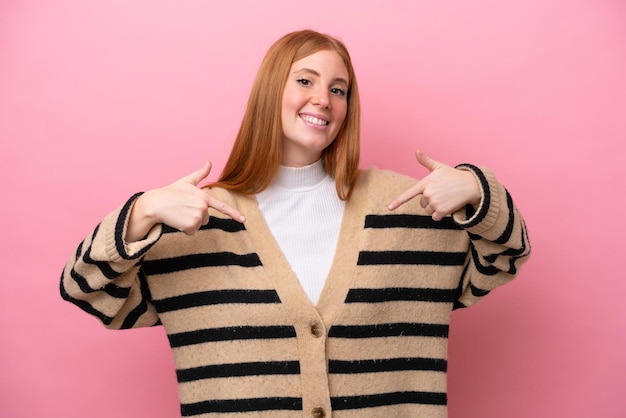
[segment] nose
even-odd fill
[[[330,108],[330,97],[328,89],[324,88],[320,88],[315,91],[313,96],[311,100],[313,104],[319,106],[323,108]]]

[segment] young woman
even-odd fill
[[[375,169],[359,170],[359,100],[356,78],[347,49],[338,39],[312,31],[299,31],[284,36],[270,48],[259,70],[233,150],[219,180],[209,187],[198,187],[210,172],[210,164],[163,188],[136,194],[108,216],[81,244],[62,272],[61,295],[114,329],[164,325],[175,358],[182,416],[299,417],[446,417],[446,384],[448,329],[452,309],[472,305],[496,287],[510,281],[531,252],[524,223],[509,194],[488,169],[467,165],[452,168],[417,152],[417,160],[431,172],[419,181],[394,173]]]

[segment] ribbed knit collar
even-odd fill
[[[314,189],[320,185],[326,180],[330,178],[324,169],[322,160],[321,159],[310,165],[302,167],[292,167],[280,166],[278,173],[270,187],[273,188],[287,189],[296,192],[300,192]]]

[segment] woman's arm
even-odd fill
[[[207,162],[198,170],[165,187],[149,191],[139,197],[132,211],[126,236],[126,242],[133,242],[141,239],[158,223],[164,224],[192,236],[202,225],[206,225],[209,219],[208,208],[212,207],[240,222],[244,222],[245,218],[239,211],[216,199],[198,185],[209,175],[211,168],[211,163]]]
[[[141,271],[141,259],[160,238],[162,233],[161,225],[155,225],[143,240],[128,243],[124,239],[129,223],[130,213],[139,196],[138,193],[116,210],[105,217],[90,235],[83,240],[72,257],[67,262],[62,274],[60,288],[61,296],[66,300],[73,303],[86,312],[97,317],[108,328],[117,329],[156,325],[158,320]]]
[[[460,283],[457,308],[472,305],[496,287],[513,279],[517,274],[522,264],[528,259],[531,250],[525,223],[508,192],[503,185],[498,182],[490,170],[466,164],[453,168],[431,159],[418,151],[416,155],[418,161],[431,172],[405,192],[401,194],[388,205],[391,210],[420,195],[420,204],[433,219],[437,221],[447,216],[452,216],[455,222],[469,233],[470,243],[465,268]]]
[[[85,311],[97,317],[109,328],[125,328],[155,325],[159,322],[141,266],[142,257],[161,239],[163,223],[190,236],[209,221],[208,208],[212,207],[243,223],[244,217],[240,212],[215,198],[208,191],[197,186],[210,172],[210,163],[206,163],[202,168],[165,187],[138,194],[107,216],[79,246],[64,268],[61,280],[61,294],[63,298],[75,304]]]

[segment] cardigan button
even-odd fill
[[[317,407],[312,410],[312,417],[315,418],[322,418],[326,417],[326,415],[324,409],[320,407]]]
[[[322,335],[322,329],[320,325],[316,322],[312,323],[310,328],[311,334],[317,338],[321,337]]]

